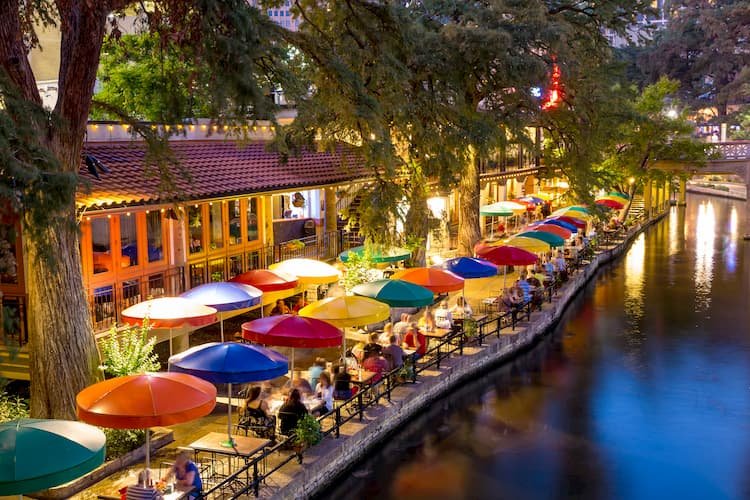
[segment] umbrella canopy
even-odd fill
[[[513,266],[520,265],[530,265],[535,263],[538,258],[535,254],[521,248],[510,246],[497,246],[485,248],[482,252],[481,257],[497,265],[509,265]]]
[[[505,245],[523,249],[529,252],[544,252],[550,250],[550,245],[544,241],[535,238],[531,238],[520,236],[515,236],[505,242]]]
[[[527,231],[518,234],[517,237],[532,238],[537,239],[543,241],[547,243],[552,247],[556,247],[564,245],[565,240],[561,237],[551,233],[537,230]]]
[[[147,317],[151,326],[158,328],[173,328],[188,325],[196,327],[208,325],[217,321],[215,308],[206,306],[192,300],[181,297],[163,297],[147,300],[134,305],[122,311],[121,317],[124,322],[131,324],[139,324]]]
[[[368,325],[382,321],[390,317],[390,309],[386,304],[367,297],[355,296],[342,296],[338,297],[330,297],[313,303],[300,309],[299,315],[326,321],[340,328]]]
[[[243,273],[236,276],[229,280],[230,282],[246,284],[254,287],[263,292],[269,292],[286,290],[295,288],[298,284],[298,280],[295,276],[279,271],[274,271],[267,269],[255,269]]]
[[[485,216],[511,216],[517,213],[522,213],[526,211],[526,206],[521,204],[510,201],[502,201],[480,207],[480,215]]]
[[[467,257],[457,257],[444,262],[442,268],[451,272],[465,279],[472,279],[489,277],[498,275],[498,270],[496,265],[486,260]]]
[[[559,226],[559,225],[543,223],[543,224],[536,225],[531,227],[532,230],[545,232],[553,234],[561,238],[566,239],[572,235],[572,231],[564,227]]]
[[[575,217],[583,219],[588,219],[591,217],[590,212],[586,207],[578,206],[574,205],[574,206],[565,207],[557,210],[551,214],[557,216],[562,215],[566,215]]]
[[[569,215],[563,215],[554,217],[548,220],[556,220],[564,222],[575,226],[580,229],[585,229],[587,224],[585,220],[579,218],[574,214]]]
[[[517,199],[528,203],[532,203],[535,205],[539,205],[545,203],[545,200],[541,198],[536,196],[528,195]]]
[[[595,201],[596,204],[602,206],[612,209],[616,210],[620,210],[624,207],[626,202],[621,199],[612,197],[604,197],[598,198]]]
[[[411,257],[411,252],[407,249],[395,247],[384,251],[376,250],[371,250],[370,258],[373,262],[377,263],[396,262],[405,260]],[[365,246],[358,246],[340,253],[338,257],[343,262],[348,262],[350,254],[355,254],[361,257],[365,251]]]
[[[321,261],[310,259],[289,259],[269,266],[270,270],[281,271],[296,276],[301,283],[310,284],[328,284],[336,282],[340,279],[340,274],[338,270],[332,266]]]
[[[612,197],[616,197],[621,199],[626,202],[630,200],[630,196],[628,194],[621,192],[616,191],[608,192],[608,196]]]
[[[556,225],[563,228],[568,230],[573,233],[578,233],[578,227],[573,224],[564,221],[559,219],[549,218],[534,224],[535,225],[547,224]]]
[[[418,267],[401,270],[392,275],[392,279],[399,279],[419,285],[429,289],[435,293],[444,293],[461,290],[464,286],[463,279],[449,271],[437,268]]]
[[[431,290],[404,280],[392,279],[384,279],[358,285],[352,289],[353,293],[357,295],[371,298],[388,305],[392,307],[420,307],[430,305],[434,302],[434,295]]]
[[[80,422],[60,420],[20,419],[8,422],[0,423],[0,495],[18,495],[46,489],[68,482],[89,472],[103,463],[105,456],[105,435],[100,429]]]
[[[233,342],[212,342],[193,347],[169,358],[170,371],[190,374],[214,384],[223,383],[244,383],[269,380],[284,375],[288,372],[288,361],[286,357],[275,351],[258,346]]]
[[[327,322],[313,318],[303,317],[295,315],[286,314],[261,318],[251,321],[242,324],[242,335],[245,340],[267,345],[297,348],[324,348],[341,346],[343,339],[342,333],[338,328]]]
[[[192,420],[210,414],[215,405],[216,389],[212,384],[191,375],[180,373],[163,373],[159,372],[119,377],[94,384],[80,391],[76,398],[78,417],[82,421],[104,427],[126,429],[135,429],[176,424]]]
[[[217,282],[200,285],[185,292],[180,296],[213,308],[220,312],[230,311],[248,308],[258,304],[261,301],[262,291],[252,286],[233,282]]]

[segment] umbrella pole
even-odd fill
[[[291,349],[291,370],[290,379],[293,383],[294,375],[295,355],[295,349],[293,346]]]
[[[169,330],[169,342],[170,358],[173,354],[173,350],[172,339],[173,334],[172,327],[170,327]]]
[[[234,447],[234,442],[231,435],[232,415],[231,417],[232,399],[232,383],[227,383],[228,391],[228,410],[227,433],[227,441],[221,443],[222,447],[227,447],[229,448]]]
[[[223,321],[223,316],[220,316],[220,335],[221,341],[223,344],[224,340],[224,336]]]
[[[146,452],[145,456],[146,460],[146,470],[150,469],[150,430],[147,426],[146,431]]]

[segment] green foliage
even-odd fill
[[[345,271],[341,280],[343,286],[347,293],[351,291],[353,287],[360,284],[370,282],[376,279],[374,267],[374,263],[372,259],[372,250],[370,244],[366,244],[364,250],[361,254],[354,252],[349,252],[347,261],[343,263]]]
[[[105,374],[114,377],[160,370],[160,365],[157,354],[153,350],[157,339],[149,336],[150,325],[145,318],[141,326],[128,326],[119,333],[114,325],[102,343],[103,366]]]
[[[309,414],[305,414],[298,422],[294,432],[294,443],[299,446],[307,447],[311,447],[317,444],[322,440],[321,425],[315,417]]]
[[[29,413],[28,402],[18,396],[12,395],[2,392],[0,395],[0,422],[5,422],[22,418],[26,418],[29,417]]]
[[[113,460],[131,451],[136,449],[145,444],[145,430],[113,429],[103,428],[106,438],[106,460]]]

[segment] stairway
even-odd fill
[[[632,201],[628,215],[628,218],[633,219],[638,219],[643,216],[644,212],[644,201],[642,195],[634,195]]]
[[[0,342],[0,378],[16,380],[30,380],[30,361],[27,347],[18,348],[17,346],[7,345],[3,342]]]
[[[360,225],[359,221],[360,209],[367,193],[366,188],[361,188],[352,199],[344,213],[339,213],[337,220],[337,229],[346,231],[346,235],[349,246],[357,246],[363,244],[363,239],[359,233]]]

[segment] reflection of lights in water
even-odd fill
[[[630,319],[640,319],[643,314],[643,298],[645,253],[646,248],[645,241],[645,234],[642,233],[636,238],[628,252],[625,259],[625,312]]]
[[[679,252],[680,242],[679,227],[678,210],[670,210],[668,223],[669,233],[668,235],[669,247],[668,255],[674,255]]]
[[[737,265],[737,247],[738,225],[738,215],[736,206],[733,206],[730,213],[729,226],[729,236],[726,249],[724,253],[725,267],[731,273],[735,272]]]
[[[694,278],[696,293],[696,300],[695,311],[705,311],[709,308],[711,300],[711,288],[713,276],[714,258],[714,252],[716,233],[716,217],[713,205],[711,201],[700,204],[698,210],[695,233],[696,245],[696,257]]]

